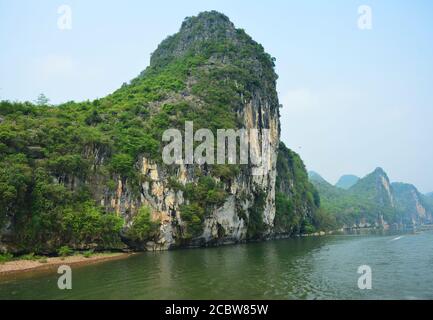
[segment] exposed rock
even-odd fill
[[[254,199],[260,190],[266,193],[263,210],[263,221],[265,228],[262,238],[270,236],[273,232],[275,213],[275,187],[277,154],[280,130],[279,115],[279,105],[275,87],[276,75],[272,80],[262,76],[262,83],[249,89],[249,98],[243,98],[243,104],[236,112],[239,128],[250,129],[270,129],[270,171],[262,175],[253,175],[254,165],[246,166],[226,187],[229,194],[224,204],[215,208],[203,223],[203,233],[189,242],[190,246],[220,243],[232,243],[246,240],[248,224],[244,218],[239,217],[239,208],[247,213],[254,204]],[[152,209],[154,218],[161,222],[159,237],[153,242],[147,242],[145,246],[147,250],[166,249],[185,244],[182,232],[183,221],[180,211],[181,205],[188,204],[182,190],[173,190],[169,183],[169,179],[173,179],[182,185],[197,182],[196,165],[179,165],[175,171],[153,162],[144,156],[139,162],[139,168],[144,180],[140,186],[141,194],[139,198],[134,198],[128,184],[119,180],[116,193],[95,194],[107,208],[125,217],[129,222],[140,207],[146,205]],[[245,39],[229,20],[225,16],[215,12],[208,12],[185,20],[179,32],[162,42],[151,57],[151,68],[163,68],[168,62],[193,52],[200,52],[208,42],[226,41],[241,48]],[[209,59],[209,70],[222,70],[233,63],[228,57],[213,55]],[[172,95],[163,101],[172,103],[187,98],[199,104],[203,102],[188,88],[182,96]],[[263,73],[266,66],[254,56],[250,56],[252,69],[258,73]],[[250,149],[262,154],[262,145],[260,140],[251,140]],[[186,83],[193,84],[196,80],[191,76]],[[147,71],[143,71],[141,77],[146,77]],[[205,168],[201,166],[197,169],[203,172]],[[265,72],[274,74],[272,69]]]
[[[416,187],[410,184],[398,183],[393,183],[392,186],[395,196],[396,201],[396,205],[400,219],[400,223],[407,224],[419,224],[428,222],[432,222],[433,207],[430,207],[423,197],[416,188]]]

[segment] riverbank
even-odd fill
[[[41,259],[20,259],[8,261],[0,264],[0,279],[10,275],[24,273],[34,271],[40,271],[54,269],[60,265],[81,266],[119,259],[126,258],[135,253],[95,253],[90,256],[86,256],[82,254],[76,254],[72,256],[62,257],[54,257],[50,258],[46,257],[41,257]],[[381,230],[373,228],[347,229],[342,228],[337,230],[314,232],[316,233],[294,235],[292,234],[278,234],[271,238],[264,240],[267,241],[295,238],[314,237],[319,237],[331,235],[338,235],[355,233],[356,234],[362,234],[361,230],[366,233],[374,231],[378,232],[379,231],[386,232],[386,230]],[[237,242],[221,243],[215,246],[235,245],[240,243],[263,242],[261,241],[253,241]],[[196,247],[185,247],[188,248],[201,248],[204,246],[198,246]],[[426,230],[431,230],[433,227],[428,227],[427,225]]]
[[[65,257],[52,257],[41,260],[13,260],[0,264],[0,278],[15,274],[41,270],[46,269],[52,269],[61,265],[76,266],[88,265],[130,257],[131,253],[97,253],[87,257],[81,254]]]

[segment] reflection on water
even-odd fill
[[[21,276],[0,282],[0,299],[95,299],[260,299],[407,299],[414,298],[433,299],[433,232],[423,232],[418,234],[392,235],[333,236],[300,238],[224,247],[139,254],[127,259],[115,261],[73,269],[73,289],[69,291],[60,291],[57,287],[57,275],[56,271]],[[358,275],[357,268],[363,264],[370,265],[373,273],[373,290],[359,290],[357,286]]]

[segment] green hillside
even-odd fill
[[[277,163],[276,200],[276,208],[275,227],[281,232],[292,234],[303,233],[312,233],[318,231],[330,230],[336,228],[336,222],[333,216],[326,213],[321,207],[319,192],[309,180],[308,175],[303,162],[299,155],[285,146],[281,141],[280,144]]]

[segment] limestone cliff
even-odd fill
[[[78,249],[93,248],[129,247],[135,249],[162,250],[183,246],[202,246],[272,238],[280,234],[309,233],[321,229],[323,218],[318,210],[320,200],[313,187],[309,184],[303,163],[298,156],[280,144],[279,107],[273,58],[242,29],[237,29],[225,15],[213,11],[186,18],[178,32],[164,40],[152,54],[149,67],[134,79],[106,97],[92,101],[66,103],[53,108],[47,105],[36,106],[30,103],[0,102],[0,173],[2,210],[0,216],[0,249],[19,252],[29,251],[51,253],[64,244]],[[180,142],[183,161],[168,164],[161,159],[166,142],[163,138],[166,129],[176,129],[186,140],[188,123],[193,124],[194,132],[208,128],[216,138],[219,129],[257,131],[249,136],[249,155],[265,155],[267,167],[261,174],[256,174],[261,166],[251,161],[241,165],[238,152],[235,163],[194,163],[187,160],[187,145]],[[214,153],[212,148],[206,150],[206,155]]]
[[[430,206],[428,202],[417,189],[416,187],[410,184],[400,183],[392,183],[392,186],[394,193],[396,201],[396,208],[398,212],[398,216],[401,223],[406,224],[419,224],[432,222],[433,207]]]
[[[186,69],[186,86],[180,93],[168,92],[163,98],[153,102],[151,108],[154,113],[165,105],[185,101],[190,103],[191,112],[202,113],[209,103],[206,98],[212,87],[203,87],[197,94],[197,85],[204,76],[208,82],[218,82],[222,80],[231,85],[230,89],[240,88],[226,93],[230,106],[226,111],[235,119],[236,128],[254,129],[270,129],[270,156],[271,166],[269,172],[261,176],[252,175],[253,166],[242,166],[237,174],[224,179],[212,173],[212,169],[206,165],[184,164],[168,167],[144,156],[140,157],[136,166],[143,178],[138,187],[140,193],[138,197],[132,196],[130,183],[119,180],[115,191],[96,195],[107,209],[114,210],[130,222],[140,206],[150,206],[154,219],[161,223],[158,234],[152,239],[143,244],[147,249],[166,249],[181,245],[200,245],[241,241],[251,237],[265,237],[271,234],[273,230],[275,211],[275,187],[277,151],[279,140],[279,106],[275,88],[276,76],[273,71],[272,62],[262,49],[241,30],[237,29],[224,15],[212,12],[186,19],[179,32],[162,42],[152,56],[150,67],[139,76],[137,83],[145,81],[148,74],[154,72],[162,72],[177,62],[190,56],[201,57],[201,62]],[[182,216],[182,206],[191,204],[183,189],[189,184],[197,185],[201,176],[210,176],[217,182],[222,182],[226,196],[222,203],[208,208],[204,215],[200,232],[193,235],[186,241],[186,224]],[[249,216],[252,209],[264,193],[260,216],[264,228],[260,234],[248,234]],[[244,73],[254,73],[256,77],[252,79],[239,77],[233,74],[237,70]],[[250,147],[261,151],[261,140],[256,140]],[[133,81],[126,90],[131,90],[138,85]],[[253,51],[244,50],[246,45],[255,47]],[[175,181],[178,188],[172,187]],[[203,127],[209,124],[203,123]]]
[[[141,82],[151,72],[163,72],[164,68],[188,56],[199,56],[203,58],[198,65],[188,68],[186,80],[187,85],[179,95],[171,91],[164,98],[154,102],[151,108],[157,110],[169,103],[173,104],[187,100],[192,106],[191,112],[202,113],[203,108],[207,108],[209,103],[206,96],[212,87],[204,87],[198,95],[196,85],[203,73],[207,75],[211,74],[210,81],[226,81],[244,89],[229,93],[228,99],[235,102],[228,111],[235,116],[236,128],[254,129],[270,129],[270,150],[271,168],[265,175],[252,175],[253,166],[242,166],[239,172],[225,180],[212,173],[212,169],[204,165],[180,165],[168,168],[144,156],[139,159],[137,166],[144,180],[137,186],[140,191],[139,197],[133,197],[130,184],[119,181],[115,192],[95,195],[101,197],[101,203],[110,210],[114,210],[129,222],[141,206],[151,207],[153,219],[160,222],[159,234],[142,245],[149,250],[166,249],[182,245],[191,246],[242,241],[250,237],[265,237],[272,232],[275,213],[275,188],[277,151],[279,140],[279,105],[275,90],[275,75],[269,60],[264,62],[261,50],[241,52],[245,44],[258,46],[242,30],[236,29],[226,16],[214,12],[210,12],[186,19],[178,33],[165,40],[152,55],[150,67],[139,76]],[[186,197],[184,188],[189,184],[198,184],[200,176],[208,176],[223,184],[226,195],[223,203],[207,208],[202,223],[202,230],[186,241],[185,222],[182,215],[182,206],[191,204],[191,200]],[[260,234],[249,235],[248,230],[250,214],[262,193],[264,196],[260,216],[264,227]],[[256,73],[258,83],[235,77],[231,78],[230,70],[242,69],[242,72]],[[262,147],[260,139],[251,142],[250,147],[260,153]],[[216,45],[237,48],[239,52],[211,48]],[[181,187],[173,188],[173,179]],[[135,87],[134,81],[130,86]]]

